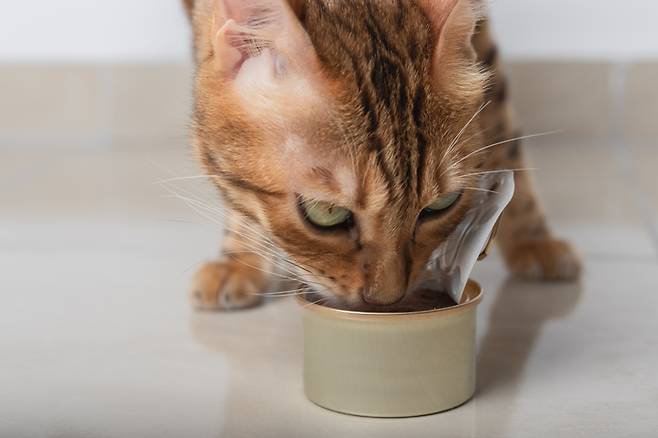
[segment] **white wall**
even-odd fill
[[[562,58],[619,59],[658,58],[658,0],[491,0],[491,8],[497,35],[505,53],[512,58]]]
[[[190,44],[187,24],[180,0],[0,0],[0,60],[110,61],[125,60],[176,60],[186,58]]]
[[[0,61],[33,60],[80,61],[155,60],[187,60],[189,47],[188,29],[178,0],[0,0]],[[624,59],[658,57],[658,0],[491,0],[496,30],[506,55],[511,58],[553,58]]]

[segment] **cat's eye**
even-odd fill
[[[324,229],[349,228],[352,224],[353,220],[353,216],[351,211],[345,208],[337,206],[331,203],[319,201],[306,201],[302,199],[300,202],[300,207],[306,220],[315,226]]]
[[[431,204],[424,208],[421,214],[423,216],[429,216],[439,214],[446,211],[456,203],[459,199],[461,195],[461,192],[453,192],[440,197],[433,201]]]

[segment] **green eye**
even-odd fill
[[[454,205],[461,196],[461,192],[452,192],[454,193],[447,194],[437,199],[431,204],[426,207],[423,211],[426,214],[433,214],[442,212]]]
[[[349,210],[327,202],[315,201],[307,201],[301,200],[300,206],[305,217],[310,223],[318,227],[327,229],[350,225],[352,221],[352,212]]]

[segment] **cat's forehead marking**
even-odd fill
[[[304,178],[305,184],[304,190],[315,197],[328,201],[350,206],[355,204],[359,191],[359,186],[357,177],[353,170],[346,166],[339,164],[330,167],[318,166],[311,167],[306,173]]]
[[[356,2],[349,8],[342,7],[342,1],[325,0],[311,6],[306,18],[311,38],[329,69],[335,70],[335,77],[346,78],[348,88],[357,92],[358,98],[353,104],[358,110],[358,117],[362,117],[359,127],[367,139],[367,148],[376,154],[376,162],[389,186],[389,191],[400,197],[413,195],[423,184],[417,176],[424,173],[428,143],[428,135],[425,127],[427,91],[425,78],[429,76],[431,65],[433,41],[428,19],[416,2]]]
[[[338,186],[343,193],[348,196],[354,200],[358,192],[358,183],[356,175],[353,169],[351,169],[347,166],[342,165],[338,165],[335,170],[335,176]]]
[[[280,169],[288,175],[292,189],[304,195],[330,202],[339,202],[345,204],[353,204],[359,190],[359,180],[354,168],[342,159],[341,154],[334,154],[322,153],[316,149],[303,138],[292,134],[283,143],[279,162]]]
[[[321,184],[326,187],[330,191],[336,193],[340,191],[339,185],[334,177],[333,173],[332,171],[324,167],[317,166],[310,169],[308,173],[308,178],[317,180]]]
[[[315,167],[311,169],[311,175],[313,179],[321,184],[324,191],[333,199],[326,199],[344,203],[353,209],[375,215],[385,212],[390,203],[390,193],[385,178],[380,175],[377,168],[373,168],[368,164],[364,167],[355,166],[353,162],[343,159],[327,161],[326,167]]]

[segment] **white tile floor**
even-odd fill
[[[387,437],[654,437],[658,432],[658,241],[652,239],[658,226],[657,148],[647,147],[619,152],[617,148],[549,144],[533,149],[540,186],[558,229],[578,243],[588,266],[580,284],[527,284],[508,279],[497,255],[479,265],[475,276],[486,288],[486,297],[479,311],[478,394],[469,404],[449,412],[420,418],[396,420],[358,418],[328,412],[308,402],[302,393],[300,320],[298,310],[291,300],[272,302],[260,308],[235,314],[193,314],[186,304],[185,290],[194,266],[217,250],[218,228],[167,195],[156,179],[195,174],[195,166],[181,151],[67,153],[0,152],[0,437]],[[624,167],[627,160],[636,177],[631,181]]]

